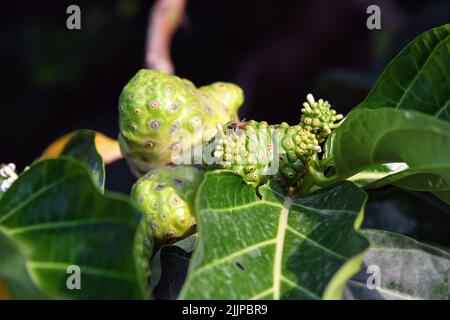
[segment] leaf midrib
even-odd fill
[[[288,222],[289,212],[292,208],[293,200],[289,199],[283,194],[284,204],[272,202],[266,199],[257,201],[266,201],[266,205],[270,205],[280,209],[280,215],[278,218],[278,225],[274,225],[277,229],[277,233],[275,237],[252,245],[252,249],[256,246],[260,247],[266,245],[270,245],[275,244],[275,258],[273,264],[273,275],[272,286],[252,295],[250,299],[256,299],[268,296],[272,293],[274,298],[280,299],[281,295],[281,283],[285,283],[291,286],[294,282],[282,274],[285,234],[288,227]],[[202,277],[205,275],[199,275],[200,272],[215,267],[223,262],[229,261],[244,252],[250,252],[249,247],[236,251],[230,255],[214,258],[210,261],[205,261],[204,243],[201,239],[194,253],[190,264],[187,278],[177,299],[184,299],[192,294],[197,295],[196,289],[191,293],[191,291],[195,286],[195,282],[197,277]],[[215,172],[208,172],[199,187],[195,201],[196,207],[200,209],[200,201],[203,191],[205,183],[208,179],[207,177],[212,175],[221,174],[221,171]],[[320,299],[320,296],[297,283],[292,287],[301,291],[312,299]],[[204,203],[204,207],[200,211],[204,213],[198,215],[206,217],[206,214],[215,212],[215,208],[208,208],[208,203]],[[305,236],[313,245],[318,245],[322,251],[323,247],[307,236]],[[270,187],[274,194],[281,195],[277,192]],[[226,211],[231,211],[236,208],[226,208]],[[242,209],[248,208],[246,204]],[[256,201],[252,201],[255,205]],[[201,232],[201,227],[198,231]]]
[[[280,215],[278,225],[278,229],[276,239],[275,255],[273,273],[273,279],[274,287],[273,294],[274,300],[280,300],[280,286],[282,274],[282,263],[284,244],[285,235],[288,224],[289,211],[293,201],[290,197],[286,197],[283,203],[283,207],[280,212]]]
[[[426,60],[425,61],[417,71],[417,72],[414,78],[406,87],[407,88],[401,88],[403,89],[403,93],[401,98],[400,99],[396,104],[395,108],[393,109],[399,110],[401,105],[403,101],[407,95],[407,93],[411,91],[412,86],[414,85],[418,78],[423,72],[423,70],[425,67],[429,62],[432,56],[434,58],[434,54],[437,48],[444,44],[446,42],[450,35],[447,35],[445,38],[440,41],[439,42],[430,52]],[[436,119],[440,113],[441,113],[443,108],[448,104],[448,100],[447,102],[443,107],[438,109],[437,112],[433,115]]]

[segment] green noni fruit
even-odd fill
[[[151,170],[137,181],[133,187],[131,193],[132,202],[143,211],[155,237],[163,242],[169,242],[188,235],[194,231],[196,222],[195,218],[193,205],[196,191],[203,178],[205,169],[201,166],[174,166],[170,165]]]
[[[248,183],[260,185],[272,177],[282,186],[287,188],[293,186],[305,172],[306,165],[312,156],[321,150],[318,140],[312,132],[298,125],[290,126],[286,123],[275,125],[269,125],[265,122],[257,122],[252,120],[245,122],[236,121],[227,123],[224,127],[219,126],[218,132],[205,147],[204,161],[209,169],[229,169],[241,176]]]
[[[176,162],[184,155],[211,138],[216,132],[216,126],[232,119],[237,119],[237,111],[243,102],[243,93],[240,87],[230,83],[218,82],[197,89],[189,80],[184,79],[155,70],[142,69],[132,78],[124,88],[119,99],[120,128],[119,141],[122,152],[126,157],[133,173],[138,177],[144,174],[150,169]]]
[[[300,121],[301,126],[315,134],[319,142],[320,143],[324,142],[329,135],[331,134],[331,130],[337,127],[339,123],[334,123],[344,118],[342,114],[336,114],[336,110],[332,109],[330,104],[322,99],[315,101],[315,100],[312,94],[307,94],[307,101],[303,103],[303,108],[301,109],[302,115]]]

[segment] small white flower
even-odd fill
[[[307,100],[311,106],[315,103],[315,101],[314,97],[310,92],[307,96]]]
[[[15,171],[16,167],[15,164],[11,163],[7,165],[6,165],[1,168],[0,169],[0,177],[6,178],[0,183],[0,191],[2,192],[6,192],[18,178],[18,176]]]

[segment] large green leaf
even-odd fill
[[[386,107],[419,111],[450,122],[450,23],[440,27],[434,28],[422,34],[402,50],[390,63],[384,71],[366,98],[357,108],[376,109]]]
[[[95,141],[96,132],[95,131],[83,129],[76,132],[74,136],[70,139],[64,147],[63,151],[61,152],[61,156],[69,156],[82,161],[87,165],[89,169],[94,180],[102,191],[104,190],[105,182],[105,166],[102,158],[98,152],[96,148]]]
[[[348,281],[344,296],[348,299],[393,299],[397,300],[424,299],[450,299],[450,254],[439,249],[418,242],[410,238],[397,234],[379,230],[363,230],[363,234],[370,239],[371,246],[364,259],[364,265],[358,275]],[[369,266],[378,266],[380,278],[379,287],[372,285],[370,290],[367,285],[367,280],[373,273],[367,271]]]
[[[246,184],[237,176],[230,172],[215,171],[207,173],[198,191],[196,201],[199,241],[192,257],[187,279],[180,295],[180,299],[306,299],[339,298],[344,282],[358,271],[362,258],[362,254],[368,245],[367,241],[355,231],[362,219],[362,209],[367,195],[350,182],[343,182],[325,188],[302,199],[294,199],[284,196],[276,185],[266,185],[259,188],[262,199],[258,197],[254,188]]]
[[[419,111],[444,120],[450,121],[450,88],[448,84],[450,80],[449,66],[450,62],[450,23],[446,25],[429,30],[418,37],[402,50],[390,63],[379,78],[377,82],[363,102],[359,104],[357,108],[377,109],[388,107],[392,108]],[[363,184],[370,188],[378,188],[388,184],[394,184],[408,189],[433,191],[433,186],[427,188],[427,184],[435,185],[439,183],[439,176],[415,170],[407,170],[392,174],[373,166],[361,172],[353,179],[359,185]],[[450,191],[438,189],[434,193],[446,201],[450,201]]]
[[[35,285],[48,296],[56,298],[140,298],[144,296],[143,285],[148,272],[145,254],[151,251],[145,247],[151,243],[144,241],[145,232],[143,223],[139,229],[141,214],[130,205],[127,198],[118,194],[107,193],[103,195],[95,185],[86,166],[79,161],[67,158],[40,161],[36,163],[17,180],[0,201],[0,230],[14,244],[25,259],[25,266]],[[81,289],[68,289],[66,282],[69,276],[67,270],[70,265],[77,265],[81,271]]]
[[[445,193],[449,194],[450,184],[450,124],[441,120],[435,119],[427,115],[412,111],[396,110],[389,108],[376,109],[378,110],[359,109],[351,112],[344,122],[336,131],[332,148],[332,156],[338,178],[347,178],[364,170],[380,164],[396,162],[405,162],[409,168],[404,171],[395,174],[398,179],[390,179],[389,182],[412,190],[441,192],[448,203],[450,197],[446,198]]]

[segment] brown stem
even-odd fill
[[[152,69],[157,69],[169,73],[174,73],[174,67],[170,55],[170,50],[172,37],[178,26],[183,15],[186,4],[186,0],[157,0],[153,6],[150,13],[149,22],[147,31],[146,54],[146,67]]]

